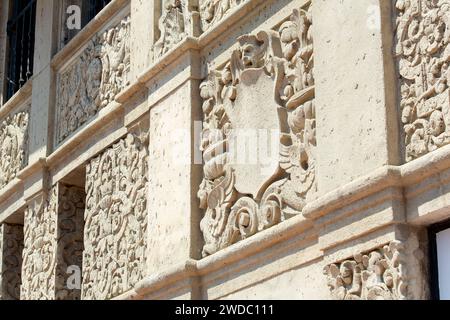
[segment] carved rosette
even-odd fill
[[[422,267],[423,253],[416,238],[413,237],[406,242],[398,241],[393,241],[379,249],[363,254],[359,253],[354,255],[352,259],[349,259],[339,263],[329,265],[324,268],[324,274],[327,278],[327,282],[333,298],[337,300],[391,300],[424,299],[427,294],[427,287],[424,279],[415,279],[408,276],[408,272],[418,278],[426,272],[417,269]]]
[[[57,224],[57,188],[53,187],[50,192],[47,200],[45,195],[39,196],[30,202],[25,210],[24,223],[24,247],[23,252],[22,275],[21,300],[51,300],[55,299],[55,277],[57,249],[57,236],[56,232]]]
[[[57,76],[57,90],[58,94],[56,99],[57,119],[57,132],[56,143],[59,144],[99,112],[99,110],[105,107],[114,100],[117,94],[129,84],[130,56],[130,16],[121,21],[118,25],[107,30],[102,35],[96,35],[87,45],[81,54],[70,66]]]
[[[450,117],[449,80],[450,72],[449,68],[450,56],[450,3],[446,1],[412,0],[396,0],[397,12],[397,44],[396,51],[399,62],[401,93],[401,109],[405,140],[405,152],[406,160],[410,161],[450,143]]]
[[[148,132],[139,135],[130,134],[124,139],[105,151],[98,157],[92,160],[87,166],[86,189],[87,194],[86,203],[84,241],[82,299],[100,299],[98,300],[113,298],[129,290],[144,277],[145,267],[145,255],[147,239],[147,213],[148,163]]]
[[[188,0],[163,0],[164,5],[162,14],[159,20],[159,29],[161,33],[160,37],[153,47],[153,58],[156,60],[168,52],[185,38],[187,37],[192,19],[190,17],[188,2]]]
[[[21,273],[23,244],[24,239],[23,236],[23,226],[5,224],[0,226],[0,256],[2,265],[0,271],[0,300],[20,300]]]
[[[27,165],[28,161],[28,137],[29,115],[29,111],[22,111],[8,117],[0,122],[0,188],[4,187],[16,177],[17,173]]]
[[[234,9],[238,7],[243,3],[250,0],[200,0],[200,6],[201,26],[203,31],[206,31],[218,23],[228,14]]]
[[[239,48],[234,51],[229,62],[222,68],[211,71],[208,80],[201,84],[201,95],[204,100],[203,107],[204,119],[201,148],[204,160],[204,178],[198,194],[201,206],[206,211],[200,225],[205,241],[203,255],[207,256],[301,212],[305,204],[316,192],[315,169],[315,146],[316,148],[313,62],[312,21],[309,11],[295,10],[289,20],[283,23],[277,31],[262,31],[255,35],[246,35],[239,38]],[[272,105],[267,111],[269,115],[260,122],[254,124],[256,130],[265,124],[277,122],[278,132],[279,155],[276,155],[277,168],[273,174],[264,181],[257,181],[262,187],[252,195],[238,191],[237,184],[246,184],[246,179],[239,176],[243,173],[231,161],[230,146],[234,128],[264,113],[262,106],[255,101],[257,94],[241,101],[239,95],[261,89],[251,86],[255,83],[270,83],[273,89],[272,104],[267,101],[265,105]],[[249,118],[239,119],[244,114]]]

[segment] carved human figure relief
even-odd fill
[[[48,195],[39,195],[29,203],[25,211],[24,222],[24,241],[22,273],[21,300],[51,300],[55,299],[55,283],[57,236],[56,232],[57,224],[57,189],[53,187]]]
[[[7,118],[0,122],[0,189],[4,187],[16,177],[17,173],[27,165],[28,161],[28,137],[29,115],[29,108],[26,109],[28,110],[19,112],[7,117]]]
[[[243,3],[250,0],[199,0],[200,4],[201,27],[203,31],[206,31],[215,25],[234,9],[238,7]]]
[[[315,96],[312,30],[312,20],[309,10],[295,10],[288,21],[284,22],[278,30],[262,31],[255,35],[246,35],[239,38],[239,47],[232,53],[230,61],[224,66],[210,72],[209,77],[200,87],[203,103],[204,125],[201,148],[204,160],[204,179],[198,192],[201,208],[206,211],[201,224],[205,244],[202,255],[207,256],[295,215],[300,214],[307,201],[313,197],[316,190],[315,171],[315,151],[316,145],[314,100]],[[257,138],[244,146],[242,144],[247,133]],[[247,161],[246,156],[258,155],[256,161]],[[249,148],[253,149],[245,155]]]
[[[420,275],[424,271],[415,269],[420,267],[420,263],[423,259],[423,254],[419,247],[418,239],[412,238],[405,242],[399,241],[393,241],[379,249],[366,253],[357,253],[352,258],[339,263],[329,265],[324,268],[324,274],[327,278],[327,282],[333,298],[337,300],[393,300],[424,299],[426,296],[426,285],[420,283],[422,279],[415,279],[407,276],[410,274]]]
[[[87,167],[86,186],[87,197],[86,202],[84,238],[83,271],[82,299],[107,299],[115,297],[130,289],[145,276],[145,255],[147,239],[147,211],[148,163],[148,131],[140,135],[130,134],[97,157],[91,160]]]
[[[56,99],[57,119],[57,129],[56,144],[59,144],[99,112],[99,110],[105,107],[114,100],[118,93],[129,84],[130,56],[130,17],[126,17],[117,25],[96,36],[91,40],[78,58],[67,68],[57,75],[57,90],[58,94]]]
[[[163,11],[159,21],[160,39],[154,44],[153,52],[154,60],[158,59],[180,42],[187,36],[191,19],[190,19],[188,7],[188,0],[163,0]]]
[[[405,151],[406,160],[410,161],[450,143],[450,121],[449,80],[450,72],[449,68],[450,56],[450,3],[446,1],[414,0],[396,0],[397,14],[397,38],[396,53],[398,57],[399,65],[401,93],[401,119],[403,124],[406,150]]]
[[[23,226],[17,225],[4,224],[0,226],[0,263],[1,261],[0,269],[0,300],[20,300],[21,273],[23,244],[24,240],[23,230]]]

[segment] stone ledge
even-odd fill
[[[4,105],[0,107],[0,119],[2,119],[8,115],[8,114],[24,105],[28,99],[31,99],[31,95],[33,82],[33,77],[26,82],[24,86],[17,91]]]

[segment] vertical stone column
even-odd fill
[[[19,300],[20,296],[21,277],[22,255],[24,238],[23,237],[23,226],[4,224],[0,226],[0,300]]]
[[[86,169],[86,203],[84,237],[83,270],[82,299],[89,299],[102,300],[116,297],[129,290],[146,275],[147,217],[148,131],[148,124],[139,132],[131,133],[90,161]]]
[[[32,102],[31,113],[32,122],[30,126],[30,164],[35,162],[40,158],[45,157],[49,154],[52,145],[53,123],[54,83],[54,74],[50,62],[57,49],[58,30],[59,0],[37,0],[36,21],[36,31],[34,59]]]
[[[24,223],[24,236],[25,240],[23,254],[21,299],[29,300],[80,299],[81,288],[67,287],[67,281],[69,277],[68,268],[72,266],[81,270],[83,217],[85,198],[84,191],[77,187],[69,187],[62,184],[58,184],[50,189],[49,194],[43,193],[38,195],[29,202],[25,212]]]
[[[317,154],[318,190],[320,194],[324,194],[357,178],[370,173],[383,165],[395,165],[400,163],[398,117],[396,105],[396,95],[395,68],[393,55],[392,16],[391,1],[377,0],[320,0],[313,2],[315,53],[316,103],[317,123]]]
[[[10,1],[8,0],[0,0],[0,107],[5,103],[4,98],[6,86],[6,81],[5,83],[6,75],[6,60],[7,38],[7,26],[8,16]]]

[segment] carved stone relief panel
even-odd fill
[[[138,134],[131,133],[97,157],[91,160],[87,167],[86,188],[87,197],[86,203],[84,241],[82,299],[109,299],[124,293],[144,277],[145,273],[145,255],[147,240],[147,226],[148,148],[148,131]]]
[[[57,90],[56,107],[57,111],[56,134],[56,144],[60,143],[74,132],[115,99],[116,95],[129,84],[130,56],[130,17],[126,17],[117,25],[94,37],[87,45],[79,57],[66,69],[57,75]]]
[[[58,195],[58,225],[57,248],[56,288],[56,299],[61,300],[79,300],[81,297],[81,279],[74,278],[79,274],[81,277],[83,249],[83,236],[84,222],[85,200],[86,195],[82,188],[59,184]],[[72,284],[71,278],[74,279]]]
[[[4,187],[16,177],[17,173],[27,165],[28,161],[28,136],[29,114],[28,107],[26,111],[17,112],[0,122],[0,189]]]
[[[246,35],[239,38],[239,48],[232,53],[230,61],[223,67],[211,71],[207,80],[201,84],[201,96],[204,100],[203,107],[204,119],[201,148],[204,160],[204,177],[198,195],[205,214],[200,224],[205,243],[202,255],[207,256],[295,215],[301,214],[302,209],[316,192],[315,167],[316,136],[315,131],[315,106],[314,63],[312,33],[312,21],[309,9],[294,11],[289,20],[284,22],[277,30],[262,31],[255,35]],[[247,150],[255,145],[252,155],[258,154],[258,161],[247,161],[241,157],[242,149]],[[249,132],[257,139],[240,149],[238,146]],[[272,143],[269,153],[266,147],[268,138]]]
[[[160,39],[155,44],[153,50],[154,61],[155,60],[162,56],[185,38],[188,34],[189,26],[191,22],[190,14],[188,8],[188,0],[163,0],[162,14],[159,20]]]
[[[24,228],[25,244],[23,252],[21,299],[26,300],[47,300],[62,299],[71,300],[80,299],[81,288],[79,283],[78,288],[70,286],[68,282],[70,276],[76,272],[81,276],[83,241],[83,225],[85,202],[84,190],[77,187],[70,187],[60,183],[52,187],[49,193],[41,195],[30,202],[25,212]],[[75,268],[72,272],[68,267]]]
[[[200,4],[200,8],[201,22],[202,31],[206,31],[221,20],[234,9],[241,5],[241,4],[250,0],[199,0]]]
[[[0,267],[0,300],[20,300],[21,273],[23,244],[24,239],[23,230],[23,226],[4,224],[0,226],[0,256],[2,265]]]
[[[357,253],[352,258],[336,264],[332,264],[324,268],[324,273],[327,278],[328,286],[334,299],[339,300],[398,300],[421,299],[426,298],[426,285],[419,282],[424,279],[419,279],[424,273],[420,266],[420,262],[424,257],[423,253],[419,247],[418,239],[412,238],[406,242],[398,241],[393,241],[379,249],[366,253]],[[409,275],[415,275],[413,278]]]
[[[52,188],[48,195],[40,195],[31,201],[28,205],[25,211],[24,224],[24,243],[22,273],[21,300],[51,300],[55,299],[55,279],[57,247],[57,236],[56,232],[57,224],[57,188]]]
[[[450,143],[450,103],[449,99],[450,25],[450,3],[443,1],[413,0],[396,0],[397,14],[397,42],[396,51],[399,61],[399,65],[401,92],[401,104],[402,120],[405,138],[405,152],[406,160],[410,161]]]

